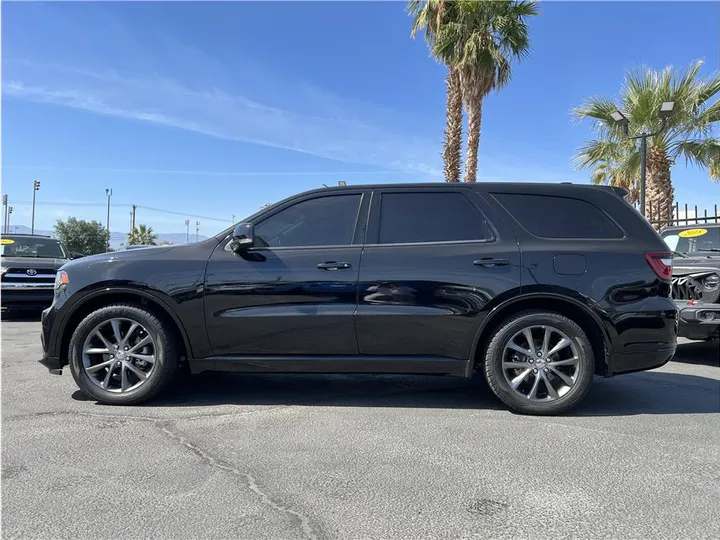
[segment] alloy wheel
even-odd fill
[[[564,396],[575,386],[582,368],[580,354],[577,346],[569,336],[555,327],[547,325],[533,325],[518,331],[508,342],[503,351],[502,360],[502,371],[506,382],[513,391],[528,400],[544,402],[554,401]]]
[[[82,356],[83,370],[94,384],[106,391],[117,393],[124,393],[135,390],[146,382],[154,371],[156,360],[156,346],[152,337],[140,323],[127,318],[113,318],[99,324],[90,332],[83,345]]]

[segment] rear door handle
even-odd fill
[[[342,262],[328,261],[329,262],[318,263],[317,266],[318,269],[329,270],[347,269],[351,268],[351,264],[346,262]]]
[[[473,264],[477,266],[489,267],[498,266],[505,266],[509,265],[509,261],[506,259],[493,258],[489,257],[485,257],[478,260],[473,261]]]

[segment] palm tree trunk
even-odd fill
[[[462,95],[459,75],[456,70],[450,69],[446,80],[447,88],[446,119],[445,137],[443,154],[445,178],[447,182],[459,182],[461,174],[460,168],[461,164],[462,130],[463,119],[462,112]]]
[[[470,183],[475,183],[477,179],[478,153],[481,127],[483,98],[480,96],[473,96],[473,98],[466,101],[468,116],[468,129],[467,148],[465,168],[465,182]]]
[[[662,149],[654,145],[648,148],[646,178],[646,203],[645,214],[657,229],[669,224],[672,218],[671,212],[674,200],[674,190],[671,181],[670,169],[671,161]]]

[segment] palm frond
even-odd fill
[[[701,168],[705,168],[709,170],[712,178],[718,179],[720,171],[720,139],[716,138],[709,138],[698,140],[683,140],[675,142],[670,147],[670,154],[672,158],[684,157],[686,163]]]
[[[617,101],[604,97],[592,97],[571,112],[577,124],[586,119],[590,120],[596,139],[579,148],[574,160],[577,167],[593,169],[592,177],[607,182],[636,178],[639,170],[639,153],[634,145],[629,145],[623,131],[609,115],[619,109],[629,120],[629,135],[633,136],[657,130],[663,123],[659,115],[660,107],[665,100],[675,102],[674,114],[666,121],[666,130],[649,140],[649,145],[662,152],[672,161],[684,156],[686,163],[708,169],[712,178],[720,176],[720,151],[717,128],[720,121],[720,100],[716,99],[720,92],[720,74],[716,73],[705,79],[700,78],[703,61],[694,61],[684,71],[669,67],[656,71],[645,66],[626,72]]]

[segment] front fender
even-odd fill
[[[89,286],[75,293],[65,301],[56,319],[55,330],[49,338],[48,351],[55,351],[55,355],[62,357],[68,351],[63,351],[63,344],[69,340],[69,333],[73,332],[89,305],[95,306],[105,298],[108,304],[119,301],[139,300],[158,309],[175,323],[190,358],[199,353],[208,354],[202,350],[207,344],[207,336],[204,327],[204,319],[201,294],[191,301],[200,311],[194,311],[195,321],[182,316],[182,312],[193,313],[193,309],[190,305],[181,307],[177,300],[161,291],[131,283],[115,283],[100,283]]]

